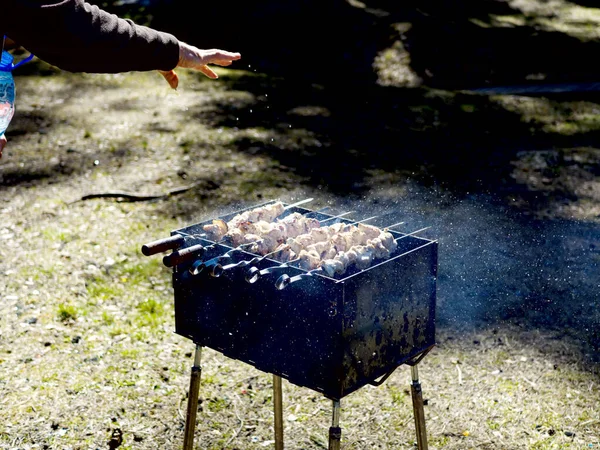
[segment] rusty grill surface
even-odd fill
[[[165,258],[165,263],[173,266],[176,332],[200,345],[212,348],[229,357],[248,363],[260,370],[280,376],[295,384],[317,391],[334,400],[338,400],[365,385],[378,383],[400,365],[413,362],[435,344],[435,316],[437,261],[437,242],[390,230],[399,246],[389,259],[375,261],[369,268],[362,270],[351,268],[341,276],[331,277],[318,273],[310,274],[297,267],[281,267],[281,262],[242,250],[206,239],[202,226],[211,220],[172,231],[172,239],[178,249]],[[324,221],[336,217],[300,207],[291,207],[283,216],[296,212]],[[285,274],[298,280],[281,289],[276,283]],[[202,251],[191,258],[181,258],[189,249]],[[250,273],[260,271],[264,274],[250,284]],[[227,270],[214,271],[211,267],[216,260]],[[352,224],[355,220],[340,218],[334,220]],[[239,211],[221,218],[229,221]],[[244,266],[244,262],[254,258],[256,263]]]

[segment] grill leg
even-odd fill
[[[333,400],[333,410],[332,425],[329,429],[329,450],[340,450],[341,436],[341,428],[339,427],[340,415],[340,401]]]
[[[282,378],[276,375],[273,375],[273,392],[274,414],[274,428],[275,446],[275,450],[284,450],[283,437],[283,422],[282,399]]]
[[[411,387],[411,394],[413,402],[413,406],[416,430],[418,450],[428,450],[427,436],[425,424],[424,405],[421,387],[419,380],[417,365],[411,367],[412,382]]]
[[[193,445],[196,423],[196,416],[198,408],[199,390],[200,386],[201,370],[200,362],[201,360],[201,345],[196,345],[194,361],[194,364],[191,369],[191,373],[187,412],[184,437],[183,450],[193,450]]]

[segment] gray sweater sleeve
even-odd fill
[[[0,20],[0,30],[41,59],[64,70],[75,72],[114,73],[131,71],[170,70],[176,67],[179,57],[179,42],[173,35],[135,24],[131,20],[122,19],[82,0],[64,0],[59,2],[45,0],[2,0],[8,4],[7,20]]]

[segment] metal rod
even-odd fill
[[[405,222],[401,222],[397,223],[383,228],[385,229],[388,229],[393,228],[397,226],[405,224]]]
[[[369,221],[378,217],[379,216],[374,216],[364,219],[361,220],[353,223],[353,224],[357,224]]]
[[[430,226],[417,230],[410,233],[404,234],[404,235],[400,237],[395,239],[396,242],[404,238],[415,235],[416,234],[431,228]]]
[[[196,422],[196,418],[198,407],[199,392],[201,373],[201,346],[197,344],[195,349],[194,364],[191,369],[190,385],[188,399],[188,404],[185,427],[184,437],[183,450],[193,450],[193,445]]]
[[[340,417],[340,412],[341,408],[339,400],[334,400],[333,403],[332,426],[329,429],[329,450],[340,450],[341,438],[341,428],[339,427]]]
[[[308,198],[297,202],[289,205],[283,208],[286,210],[291,209],[291,208],[299,206],[303,204],[308,203],[314,200],[314,198]]]
[[[427,436],[426,431],[424,409],[424,405],[421,387],[419,380],[417,365],[415,364],[411,369],[412,380],[411,387],[411,391],[417,439],[417,444],[418,450],[428,450]]]
[[[275,450],[283,450],[284,446],[283,441],[283,420],[282,397],[282,381],[281,376],[273,375],[273,393],[274,415],[274,430],[275,446]]]
[[[335,216],[330,217],[324,220],[320,221],[321,224],[329,221],[344,217],[345,216],[354,212],[356,211],[349,211]]]

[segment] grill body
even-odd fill
[[[245,281],[245,269],[235,267],[216,278],[205,271],[193,276],[189,271],[190,263],[181,264],[173,269],[176,332],[200,345],[214,349],[229,357],[248,363],[260,370],[286,378],[291,383],[317,391],[332,399],[337,400],[391,372],[397,367],[423,353],[434,345],[437,261],[437,242],[421,238],[409,236],[398,241],[398,248],[392,257],[361,271],[349,271],[344,278],[336,279],[316,274],[291,284],[281,291],[275,287],[275,281],[283,272],[291,276],[306,272],[301,269],[290,267],[266,275],[251,285]],[[215,243],[192,235],[201,234],[204,222],[172,232],[187,235],[185,247],[197,244],[211,245]],[[218,244],[202,257],[206,260],[224,254],[232,247]],[[239,251],[234,253],[228,263],[251,259],[255,255]],[[331,216],[295,207],[288,212],[310,213],[321,221]],[[281,265],[276,261],[266,258],[255,266],[261,269]],[[398,238],[403,234],[391,232]]]

